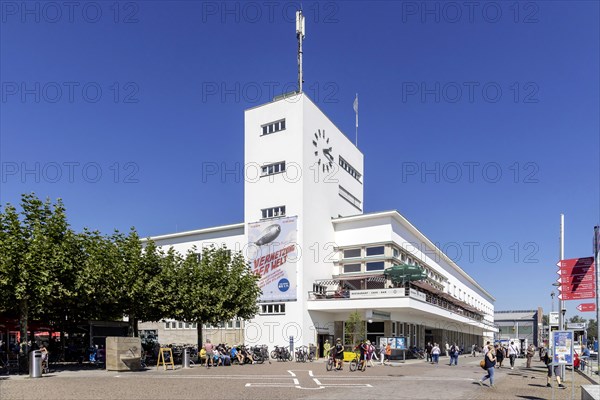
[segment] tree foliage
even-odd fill
[[[350,314],[348,320],[345,321],[345,344],[349,344],[354,347],[361,343],[361,341],[365,339],[366,335],[366,326],[365,322],[362,318],[361,313],[357,310],[356,310]]]
[[[241,253],[232,254],[226,247],[217,248],[213,246],[204,248],[200,258],[192,248],[175,268],[172,273],[178,284],[170,289],[174,291],[169,297],[176,300],[172,302],[173,307],[169,317],[189,322],[196,322],[198,327],[198,344],[202,343],[201,326],[204,323],[214,324],[237,317],[247,319],[252,318],[258,310],[257,303],[261,291],[258,285],[259,276],[253,273]]]
[[[164,252],[152,240],[142,241],[133,227],[127,234],[116,231],[110,235],[104,235],[97,231],[86,229],[78,233],[69,228],[62,200],[57,200],[53,205],[49,200],[41,201],[33,194],[22,195],[20,214],[10,203],[0,210],[0,315],[18,317],[23,338],[27,338],[27,322],[34,319],[53,324],[60,329],[90,320],[116,320],[128,315],[131,335],[137,335],[137,320],[156,321],[166,318],[174,318],[182,321],[214,324],[237,317],[247,319],[253,317],[257,311],[257,300],[261,293],[258,284],[259,277],[252,273],[241,253],[233,253],[225,248],[205,248],[200,258],[192,250],[183,256],[171,248]]]

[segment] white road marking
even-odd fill
[[[296,374],[290,370],[286,371],[290,374],[291,374],[292,377],[296,377]]]
[[[311,377],[315,376],[313,374],[313,371],[311,370],[309,370],[309,376]]]

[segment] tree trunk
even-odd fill
[[[203,322],[199,321],[197,323],[197,338],[198,336],[197,342],[198,346],[198,350],[199,352],[203,345],[202,328],[202,323]]]
[[[128,326],[128,336],[133,337],[137,337],[138,335],[138,319],[133,315],[129,315]]]
[[[25,343],[25,347],[21,347],[27,356],[28,350],[28,305],[26,300],[21,300],[19,317],[20,331],[20,337],[21,343]]]

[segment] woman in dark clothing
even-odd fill
[[[496,367],[499,368],[503,367],[502,366],[502,363],[505,357],[504,356],[504,350],[502,346],[497,344],[493,347],[495,347],[497,363]]]

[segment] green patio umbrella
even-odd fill
[[[427,272],[422,268],[420,266],[404,264],[395,265],[385,270],[384,274],[387,278],[392,280],[392,282],[397,283],[409,282],[423,280],[427,278]]]

